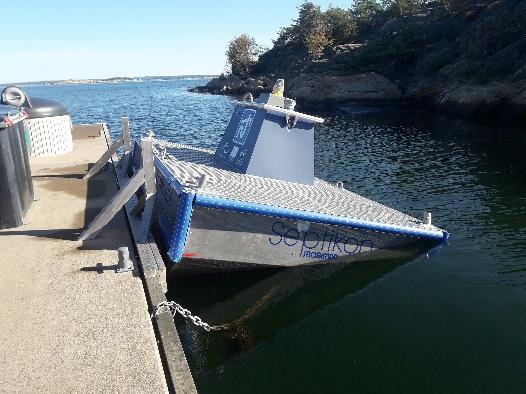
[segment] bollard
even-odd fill
[[[133,267],[133,263],[129,257],[129,251],[128,247],[123,246],[118,248],[118,263],[116,271],[118,273],[133,271],[134,265]]]
[[[431,225],[432,223],[432,214],[429,212],[424,212],[424,223],[427,225]]]
[[[205,187],[207,182],[208,182],[208,175],[204,174],[200,177],[200,178],[198,182],[198,189],[201,189]]]

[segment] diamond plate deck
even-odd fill
[[[316,178],[313,186],[237,173],[225,169],[214,158],[214,151],[170,142],[154,138],[153,142],[154,152],[159,160],[166,166],[183,187],[191,191],[195,191],[199,180],[204,173],[209,177],[204,187],[199,189],[199,194],[256,204],[262,204],[282,208],[351,219],[430,231],[442,232],[442,230],[434,226],[427,225],[420,220],[347,190],[338,187],[320,179]]]

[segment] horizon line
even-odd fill
[[[175,79],[205,77],[216,77],[220,74],[179,74],[177,75],[154,75],[134,76],[130,77],[126,76],[117,76],[105,78],[99,78],[95,77],[91,78],[71,78],[63,79],[43,80],[29,81],[7,82],[0,82],[0,85],[21,85],[28,84],[51,83],[57,83],[71,81],[109,81],[117,79],[131,79],[129,80],[140,79],[168,78]]]

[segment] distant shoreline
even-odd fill
[[[176,76],[152,76],[130,77],[93,78],[77,79],[51,80],[18,82],[8,83],[0,83],[0,86],[21,85],[74,85],[85,84],[124,83],[135,82],[160,81],[164,81],[188,79],[211,79],[217,77],[217,75],[178,75]]]

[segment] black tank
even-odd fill
[[[33,186],[30,168],[27,148],[29,136],[28,136],[20,115],[21,109],[9,106],[0,105],[0,225],[0,229],[19,226],[23,224],[23,219],[27,211],[33,200]]]
[[[16,86],[9,86],[4,89],[0,95],[0,104],[3,104],[23,108],[27,113],[29,119],[51,117],[66,115],[68,115],[68,113],[64,106],[58,102],[52,100],[35,97],[29,97],[23,90]]]
[[[27,101],[29,102],[29,106],[24,105],[24,109],[27,113],[29,119],[38,118],[59,116],[68,114],[66,108],[61,104],[53,100],[46,99],[34,97],[30,97]]]

